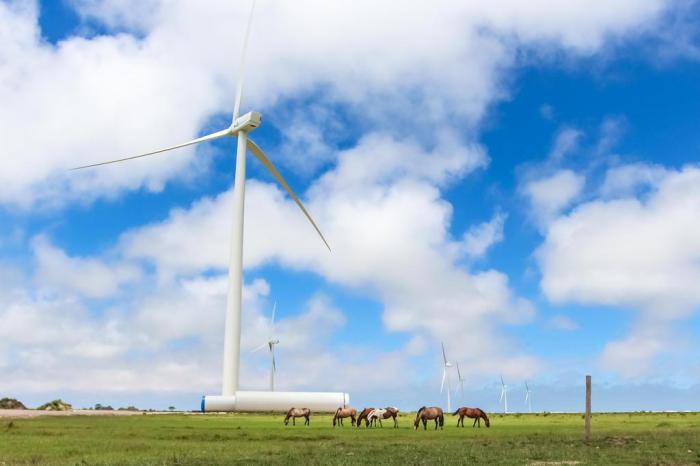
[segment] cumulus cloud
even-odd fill
[[[29,207],[39,202],[59,205],[70,200],[117,195],[125,189],[161,190],[168,181],[206,165],[193,159],[194,149],[185,149],[164,163],[157,159],[131,164],[128,170],[118,166],[82,173],[66,173],[68,167],[136,153],[190,139],[214,116],[230,112],[237,53],[248,11],[243,5],[219,0],[125,2],[76,0],[72,3],[82,15],[117,31],[137,31],[89,38],[68,36],[57,44],[43,42],[38,24],[38,9],[33,2],[12,1],[0,3],[0,64],[0,115],[6,163],[0,177],[0,203]],[[505,94],[500,81],[501,71],[515,63],[515,47],[563,47],[574,53],[594,53],[608,37],[638,34],[640,24],[652,23],[661,18],[668,2],[643,0],[570,2],[560,5],[546,1],[455,4],[447,1],[436,2],[426,11],[424,3],[411,1],[400,5],[365,1],[337,4],[316,0],[297,2],[262,2],[258,7],[249,57],[250,77],[246,83],[245,108],[253,105],[263,111],[291,97],[324,90],[323,105],[347,105],[352,119],[364,128],[382,127],[403,135],[417,133],[426,137],[448,121],[460,122],[465,129],[475,128],[487,105]],[[305,131],[323,158],[329,157],[317,132]],[[289,122],[273,120],[273,124],[285,129]]]
[[[530,202],[532,214],[540,226],[544,227],[562,211],[571,205],[578,195],[582,193],[585,182],[585,178],[571,170],[566,169],[562,169],[551,175],[546,177],[534,179],[526,183],[521,189]]]
[[[700,307],[700,291],[697,286],[700,274],[700,170],[695,166],[663,171],[658,168],[633,165],[610,170],[603,187],[607,193],[618,192],[621,197],[593,200],[582,204],[551,222],[547,229],[544,243],[536,253],[542,272],[541,287],[546,296],[555,303],[571,302],[610,305],[641,310],[644,322],[653,322],[641,327],[625,339],[609,344],[602,355],[606,366],[622,368],[627,360],[632,367],[640,368],[640,361],[661,353],[670,337],[661,338],[669,328],[670,322],[685,316]],[[643,197],[629,188],[641,182],[651,185]]]
[[[473,226],[465,233],[463,238],[465,251],[470,257],[477,258],[484,256],[490,247],[503,240],[503,230],[507,215],[501,212],[497,212],[490,221]]]
[[[113,294],[118,290],[120,285],[137,280],[141,275],[139,268],[131,264],[109,264],[99,259],[91,258],[70,257],[62,250],[53,246],[46,236],[37,236],[32,241],[32,247],[36,263],[36,281],[38,286],[63,291],[74,292],[85,297],[96,298],[105,298]]]

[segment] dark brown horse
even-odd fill
[[[490,427],[490,422],[485,412],[479,408],[460,407],[452,414],[453,416],[458,415],[460,416],[457,422],[457,426],[462,425],[460,426],[464,427],[464,417],[467,417],[471,419],[475,419],[474,422],[473,427],[477,425],[480,429],[480,419],[483,419],[487,428]]]
[[[365,421],[365,426],[367,427],[369,426],[369,422],[367,418],[371,411],[372,411],[376,408],[371,407],[367,407],[362,410],[358,416],[356,422],[356,427],[360,427],[362,419],[363,420]]]
[[[304,425],[310,425],[310,418],[311,412],[309,408],[291,408],[287,413],[284,422],[285,425],[288,425],[288,421],[291,416],[294,426],[296,417],[304,417],[305,421]]]
[[[336,411],[333,420],[333,426],[336,426],[336,422],[342,426],[343,426],[343,419],[349,417],[351,418],[351,422],[353,426],[355,426],[357,413],[356,409],[350,407],[342,408],[339,407]]]
[[[435,430],[437,430],[439,424],[441,429],[443,429],[444,423],[444,414],[442,409],[438,407],[433,407],[427,408],[424,406],[419,409],[416,416],[414,424],[414,430],[417,430],[420,422],[422,421],[425,430],[427,430],[427,420],[435,420]]]

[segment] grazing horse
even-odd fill
[[[435,420],[435,430],[437,430],[439,424],[441,429],[443,429],[444,423],[444,414],[442,409],[438,407],[433,407],[427,408],[424,406],[418,410],[415,420],[414,425],[414,430],[417,430],[420,422],[422,421],[425,430],[427,430],[427,420]]]
[[[365,421],[365,426],[367,427],[369,426],[369,422],[367,418],[371,411],[372,411],[376,408],[367,407],[362,410],[358,416],[356,422],[356,427],[360,427],[362,419],[363,420]]]
[[[381,421],[384,417],[388,410],[381,408],[377,409],[373,409],[367,416],[367,420],[371,426],[376,426],[377,420],[382,428],[383,427]]]
[[[490,427],[490,422],[485,412],[479,408],[460,407],[452,414],[453,416],[458,415],[460,416],[457,422],[457,426],[462,425],[460,426],[464,427],[464,417],[474,419],[473,428],[477,425],[480,429],[480,419],[483,419],[487,428]]]
[[[384,419],[393,418],[394,424],[394,428],[398,428],[398,424],[397,417],[399,412],[398,408],[394,407],[388,407],[383,411],[385,411],[382,417]]]
[[[304,425],[310,425],[310,418],[311,412],[309,408],[291,408],[287,413],[284,422],[285,425],[288,425],[289,418],[291,417],[294,425],[295,425],[295,419],[298,417],[304,417],[305,421]]]
[[[335,415],[333,419],[333,426],[336,426],[336,422],[342,426],[343,426],[343,418],[350,417],[352,425],[355,426],[357,413],[356,409],[349,407],[343,408],[339,407],[336,411]]]

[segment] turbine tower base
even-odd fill
[[[201,403],[201,412],[231,412],[235,411],[258,412],[280,411],[285,412],[294,407],[301,408],[308,408],[313,412],[335,412],[337,408],[349,406],[349,394],[340,392],[280,392],[258,391],[237,391],[233,396],[203,396]]]

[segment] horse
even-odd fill
[[[462,425],[460,426],[464,427],[464,417],[474,419],[473,427],[477,426],[477,424],[480,429],[480,419],[484,419],[486,427],[490,427],[490,422],[485,412],[479,408],[460,407],[452,414],[453,416],[458,415],[460,416],[457,422],[457,426]]]
[[[398,408],[394,407],[388,407],[383,411],[385,411],[382,417],[384,419],[393,418],[394,424],[394,428],[398,428],[398,424],[397,417],[399,412]],[[380,424],[381,426],[381,421]]]
[[[378,420],[381,428],[382,426],[383,428],[381,420],[386,417],[384,417],[388,410],[381,408],[377,408],[379,409],[374,409],[368,414],[366,418],[370,425],[375,425]]]
[[[289,418],[291,417],[294,425],[295,425],[295,419],[298,417],[304,417],[305,421],[304,425],[310,425],[310,418],[311,412],[309,408],[291,408],[287,413],[284,422],[285,425],[288,425]]]
[[[367,416],[376,408],[368,407],[362,410],[358,416],[356,422],[356,427],[360,427],[362,419],[363,420],[365,420],[365,426],[368,427],[369,425],[369,421],[367,420]]]
[[[414,430],[417,430],[420,422],[422,421],[425,430],[427,430],[427,420],[435,420],[435,430],[437,430],[439,424],[441,430],[443,429],[444,423],[444,414],[442,409],[438,407],[433,407],[427,408],[424,406],[418,410],[415,420],[414,425]]]
[[[339,407],[336,411],[335,415],[333,419],[333,426],[336,426],[336,422],[342,426],[343,426],[343,418],[350,417],[352,425],[355,426],[357,413],[356,409],[349,407],[343,408]]]
[[[459,415],[460,417],[457,423],[458,427],[461,424],[464,428],[464,417],[474,419],[473,427],[477,426],[480,427],[480,419],[484,419],[486,427],[490,427],[490,422],[485,412],[479,408],[460,407],[451,415]]]

